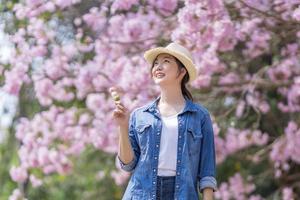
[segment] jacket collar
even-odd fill
[[[143,110],[144,112],[148,111],[152,113],[156,113],[156,114],[158,113],[158,109],[157,104],[161,96],[159,95],[156,99],[147,105]],[[188,111],[192,112],[196,112],[197,111],[197,107],[195,105],[191,100],[184,96],[184,97],[186,101],[185,107],[184,108],[182,112],[183,113]]]

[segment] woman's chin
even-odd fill
[[[167,85],[170,84],[170,81],[169,81],[165,79],[158,79],[154,80],[155,84],[163,86],[163,85]]]

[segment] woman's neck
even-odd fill
[[[179,85],[177,85],[173,84],[175,85],[170,85],[163,87],[161,87],[161,90],[159,102],[162,105],[167,105],[176,106],[181,105],[185,103],[185,99],[182,93],[181,88]]]
[[[166,94],[167,93],[161,93],[159,101],[159,104],[162,105],[178,106],[186,104],[185,103],[185,99],[183,95],[180,90],[180,93],[172,93],[174,94],[170,93]]]
[[[185,103],[185,99],[181,91],[181,89],[177,90],[173,88],[173,90],[162,90],[160,96],[160,98],[158,104],[158,108],[162,116],[167,116],[173,115],[179,112],[184,109]]]

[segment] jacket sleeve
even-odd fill
[[[216,163],[215,152],[214,135],[212,123],[211,118],[209,113],[204,116],[204,117],[201,125],[203,137],[200,156],[200,164],[198,172],[198,177],[200,193],[201,191],[202,193],[204,188],[212,188],[214,192],[215,192],[217,188],[216,173]]]
[[[134,154],[133,160],[128,163],[125,164],[120,158],[118,154],[117,157],[119,161],[120,165],[122,169],[128,172],[130,172],[134,170],[137,163],[139,159],[140,153],[140,149],[137,141],[136,134],[134,129],[135,115],[135,110],[131,112],[129,120],[128,134],[130,143]]]

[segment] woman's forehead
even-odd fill
[[[174,56],[170,55],[172,54],[164,53],[162,53],[158,55],[155,60],[160,59],[168,58],[175,59]]]

